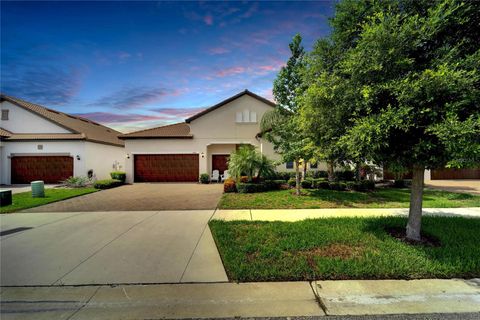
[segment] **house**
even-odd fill
[[[249,91],[245,90],[187,119],[183,122],[121,135],[119,137],[124,140],[127,157],[125,166],[128,182],[176,182],[197,181],[200,173],[210,173],[215,169],[222,173],[227,169],[228,155],[241,145],[251,145],[257,147],[259,151],[272,160],[279,160],[279,155],[274,152],[272,144],[259,137],[260,127],[260,121],[265,112],[272,110],[274,103]],[[293,164],[280,164],[277,169],[284,171],[294,171]]]
[[[0,99],[1,109],[0,132],[0,184],[18,184],[29,183],[34,180],[42,180],[46,183],[56,183],[71,176],[86,176],[90,174],[95,176],[99,179],[109,178],[109,173],[114,170],[123,170],[125,155],[123,140],[118,139],[119,132],[89,120],[57,111],[13,97],[1,94]]]

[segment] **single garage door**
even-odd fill
[[[458,169],[444,168],[442,169],[435,169],[431,171],[431,179],[434,180],[458,179],[480,179],[480,168]]]
[[[57,183],[68,178],[68,177],[73,176],[73,158],[69,156],[15,156],[11,158],[11,180],[13,184],[26,184],[36,180],[42,180],[46,183]]]
[[[155,155],[134,155],[134,182],[194,182],[198,181],[199,175],[199,161],[198,154],[159,154]]]

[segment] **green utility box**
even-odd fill
[[[32,183],[31,181],[32,197],[36,198],[39,197],[45,197],[44,181],[34,181]]]

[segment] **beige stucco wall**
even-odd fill
[[[85,166],[86,171],[84,175],[92,168],[97,179],[105,179],[110,178],[110,172],[118,170],[123,172],[125,169],[125,159],[126,155],[124,147],[120,147],[96,143],[90,142],[86,142],[85,147],[85,157],[86,161]]]
[[[69,133],[71,132],[23,108],[17,106],[7,101],[0,102],[2,111],[3,109],[9,110],[9,120],[0,120],[0,127],[14,133]]]

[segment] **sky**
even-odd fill
[[[279,2],[275,1],[209,2],[124,2],[75,2],[71,1],[57,2],[2,2],[0,3],[1,21],[0,89],[3,93],[64,112],[85,117],[124,132],[128,132],[177,122],[246,89],[272,100],[273,80],[290,55],[288,44],[296,33],[302,34],[304,47],[310,51],[315,41],[329,34],[328,18],[333,15],[334,3],[330,1],[301,1]]]

